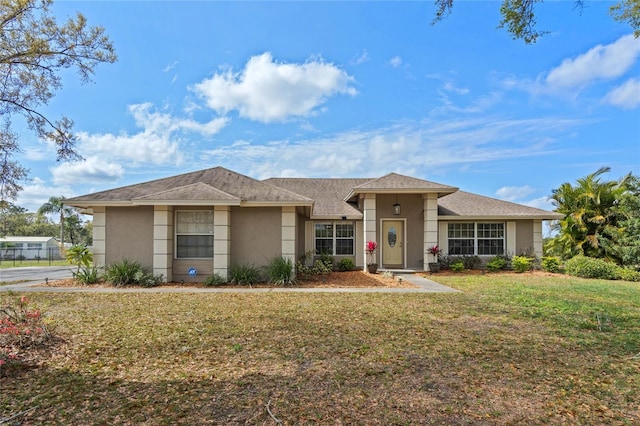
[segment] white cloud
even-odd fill
[[[392,58],[391,58],[389,62],[389,63],[393,68],[397,68],[402,65],[403,62],[401,57],[400,56],[396,56]]]
[[[607,45],[598,45],[573,59],[566,59],[557,67],[551,70],[543,81],[551,88],[566,89],[583,86],[597,80],[618,78],[632,67],[640,55],[640,42],[630,33]]]
[[[133,117],[137,126],[143,128],[141,132],[131,135],[126,133],[118,134],[89,134],[85,132],[78,132],[79,146],[79,152],[84,156],[107,158],[111,161],[122,161],[135,165],[149,163],[158,165],[169,164],[181,164],[185,159],[179,143],[179,133],[184,132],[191,132],[207,136],[215,135],[229,122],[228,118],[216,118],[207,123],[200,123],[188,118],[177,118],[169,114],[155,111],[150,103],[129,105],[129,110]]]
[[[179,61],[173,61],[167,65],[163,70],[163,72],[167,73],[170,71],[171,71],[177,66],[178,62]]]
[[[101,158],[93,156],[87,158],[83,161],[61,165],[51,168],[52,179],[55,184],[66,184],[83,183],[81,184],[114,182],[120,179],[124,175],[124,171],[123,167],[117,164],[108,162]]]
[[[470,120],[460,119],[445,120],[436,119],[419,122],[405,122],[395,126],[365,131],[353,131],[312,139],[292,141],[286,140],[262,144],[253,144],[245,140],[240,143],[224,146],[205,152],[201,160],[206,164],[234,164],[234,170],[259,178],[265,178],[283,174],[284,169],[289,176],[330,177],[366,176],[375,177],[393,171],[404,174],[410,174],[425,178],[450,170],[472,164],[485,164],[510,158],[542,156],[558,152],[553,145],[554,140],[581,125],[583,121],[554,117],[535,119],[510,120],[490,117]]]
[[[242,71],[236,74],[229,70],[217,73],[212,77],[194,85],[191,89],[203,98],[208,106],[219,113],[225,114],[236,109],[240,116],[265,123],[283,121],[293,117],[303,117],[311,115],[317,107],[325,103],[329,97],[338,94],[356,95],[356,90],[350,86],[354,79],[335,65],[316,59],[310,60],[302,64],[275,63],[270,52],[257,56],[251,57]]]
[[[541,197],[526,201],[520,203],[531,207],[538,208],[543,210],[552,211],[555,207],[550,200],[548,196]]]
[[[443,90],[450,92],[457,93],[455,94],[465,95],[469,93],[469,89],[465,88],[460,88],[456,86],[452,83],[450,82],[446,82],[443,87]]]
[[[350,62],[351,64],[355,65],[359,65],[370,60],[368,53],[369,52],[365,49],[359,54],[354,57]]]
[[[613,89],[604,97],[603,101],[612,105],[625,109],[632,109],[637,108],[640,104],[640,80],[631,78],[623,84]]]
[[[537,190],[527,185],[525,186],[516,187],[514,186],[505,186],[500,188],[496,191],[496,195],[501,199],[508,201],[522,200],[535,192]]]
[[[15,204],[25,208],[30,212],[36,212],[40,206],[47,202],[50,197],[55,196],[64,196],[66,199],[76,195],[72,189],[68,185],[54,186],[48,186],[41,178],[35,177],[30,183],[23,186],[23,190],[19,194]]]

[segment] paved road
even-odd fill
[[[45,279],[54,280],[68,278],[72,277],[72,267],[68,266],[44,266],[40,267],[18,267],[14,268],[0,269],[0,282],[11,282],[26,281],[20,285],[27,285],[35,283],[41,283],[45,282]]]

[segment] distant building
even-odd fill
[[[4,260],[23,259],[23,260],[38,259],[61,259],[59,241],[53,237],[14,236],[0,237],[0,258]]]

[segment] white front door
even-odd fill
[[[383,220],[382,231],[382,253],[383,257],[382,262],[384,268],[404,268],[404,221],[398,220]]]

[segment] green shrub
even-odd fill
[[[230,282],[240,285],[251,285],[257,283],[261,281],[261,277],[260,270],[253,265],[245,264],[239,265],[232,265],[229,272]]]
[[[352,259],[350,258],[345,258],[341,259],[338,265],[339,272],[340,271],[350,271],[355,269],[355,265]]]
[[[75,245],[66,250],[65,255],[66,260],[70,263],[77,266],[77,269],[75,275],[79,273],[82,268],[89,268],[93,261],[93,254],[86,245]]]
[[[215,274],[209,276],[203,281],[203,285],[208,286],[219,286],[227,284],[227,280],[219,274],[215,273]]]
[[[455,262],[451,264],[450,263],[450,268],[455,272],[461,272],[465,270],[465,265],[463,261],[461,260],[459,260]]]
[[[533,265],[532,259],[528,257],[524,256],[513,256],[511,263],[513,268],[516,272],[521,273],[531,270]]]
[[[316,260],[314,263],[312,270],[312,274],[317,275],[323,275],[330,274],[333,270],[333,265],[328,264],[325,262],[321,260]]]
[[[472,255],[446,255],[439,257],[439,262],[443,268],[448,269],[446,268],[453,269],[452,265],[461,261],[465,269],[473,269],[481,264],[481,260],[478,256]]]
[[[506,269],[508,263],[506,259],[502,256],[495,256],[486,264],[487,270],[491,272],[495,272]]]
[[[83,284],[94,284],[100,281],[100,275],[98,269],[95,267],[82,267],[79,271],[73,274],[76,280]]]
[[[268,277],[270,282],[277,285],[290,285],[295,282],[293,262],[289,258],[285,258],[282,256],[275,256],[270,262],[267,268]]]
[[[333,271],[335,263],[335,261],[334,257],[327,253],[322,253],[320,257],[320,261],[325,264],[326,268],[331,270],[332,271]]]
[[[579,277],[587,278],[610,279],[616,279],[618,275],[618,271],[619,267],[613,263],[600,259],[587,257],[582,255],[578,255],[568,260],[565,265],[567,274]]]
[[[556,257],[543,257],[542,260],[542,269],[545,271],[554,273],[559,271],[560,267],[560,260]]]
[[[622,267],[618,267],[617,273],[616,275],[616,279],[627,281],[640,282],[640,271],[638,271],[628,268]]]
[[[116,262],[108,266],[105,271],[104,277],[105,281],[115,286],[138,285],[145,287],[151,287],[159,285],[164,279],[163,275],[159,275],[155,276],[149,272],[137,261],[131,261],[127,259],[124,259],[120,262]]]

